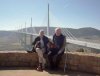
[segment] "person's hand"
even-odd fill
[[[62,51],[60,49],[58,53],[57,52],[58,55],[61,54]]]
[[[49,51],[48,54],[49,56],[51,53],[51,51]]]

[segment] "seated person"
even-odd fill
[[[53,36],[53,47],[50,47],[49,45],[49,49],[47,50],[49,50],[48,54],[48,58],[50,65],[50,69],[54,70],[52,69],[58,69],[59,62],[61,61],[61,58],[64,53],[65,49],[66,41],[66,37],[61,33],[61,29],[60,28],[56,28],[55,30],[55,34]]]
[[[37,54],[38,54],[39,60],[39,64],[37,68],[38,71],[43,71],[43,70],[45,66],[45,62],[46,63],[44,56],[42,55],[47,53],[47,44],[49,41],[49,39],[44,35],[44,31],[42,30],[39,31],[39,36],[37,36],[32,44],[33,44]]]

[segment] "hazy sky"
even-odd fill
[[[71,28],[75,28],[88,27],[92,27],[100,29],[100,0],[0,0],[0,30],[12,30],[21,28],[25,27],[25,21],[28,28],[30,25],[30,19],[32,16],[33,20],[33,26],[46,26],[47,22],[47,8],[48,2],[50,5],[50,26],[59,26]]]

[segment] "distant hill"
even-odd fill
[[[0,51],[3,50],[23,50],[23,47],[20,46],[19,40],[18,36],[19,37],[18,33],[11,31],[0,31]]]
[[[11,31],[0,31],[0,39],[4,39],[5,41],[8,40],[9,42],[13,42],[17,40],[18,40],[18,33]]]
[[[69,30],[74,36],[78,37],[91,36],[100,36],[100,30],[95,29],[95,28],[88,27],[86,28],[74,29],[69,29]]]
[[[100,30],[94,28],[91,28],[91,27],[86,27],[86,28],[73,29],[73,28],[62,28],[63,33],[66,35],[66,36],[68,31],[70,32],[71,34],[73,34],[75,37],[88,37],[91,36],[92,37],[92,36],[97,36],[100,37]],[[27,28],[28,32],[32,32],[33,31],[34,32],[35,31],[36,33],[38,33],[40,29],[44,29],[45,32],[47,32],[47,28],[46,27],[34,27],[34,28]],[[49,29],[50,29],[50,35],[53,35],[54,34],[54,29],[55,29],[55,27],[50,27]],[[25,29],[23,29],[25,31]],[[34,30],[35,29],[35,30]]]
[[[8,37],[6,36],[11,36],[14,35],[12,36],[16,35],[16,33],[12,31],[0,31],[0,37],[6,37],[4,36]]]
[[[62,28],[62,30],[63,34],[68,35],[67,33],[69,32],[74,35],[74,36],[78,38],[79,37],[84,37],[82,38],[87,37],[87,38],[90,37],[95,37],[93,36],[97,37],[100,37],[100,30],[94,28],[88,27],[86,28],[75,29],[69,28]],[[11,31],[0,31],[0,37],[8,37],[6,38],[11,37],[9,38],[14,38],[18,37],[18,35],[17,37],[18,33]],[[28,33],[29,32],[31,33],[35,32],[33,33],[38,33],[40,29],[42,29],[46,32],[44,33],[47,33],[47,28],[45,27],[38,27],[30,28],[31,27],[27,28]],[[53,35],[54,33],[54,31],[55,27],[50,27],[50,35]],[[25,31],[25,29],[21,29],[20,32],[21,30]],[[34,31],[34,29],[35,29],[35,30]]]

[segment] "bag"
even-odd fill
[[[54,43],[50,42],[49,41],[47,45],[49,49],[52,48],[56,48],[56,45]]]

